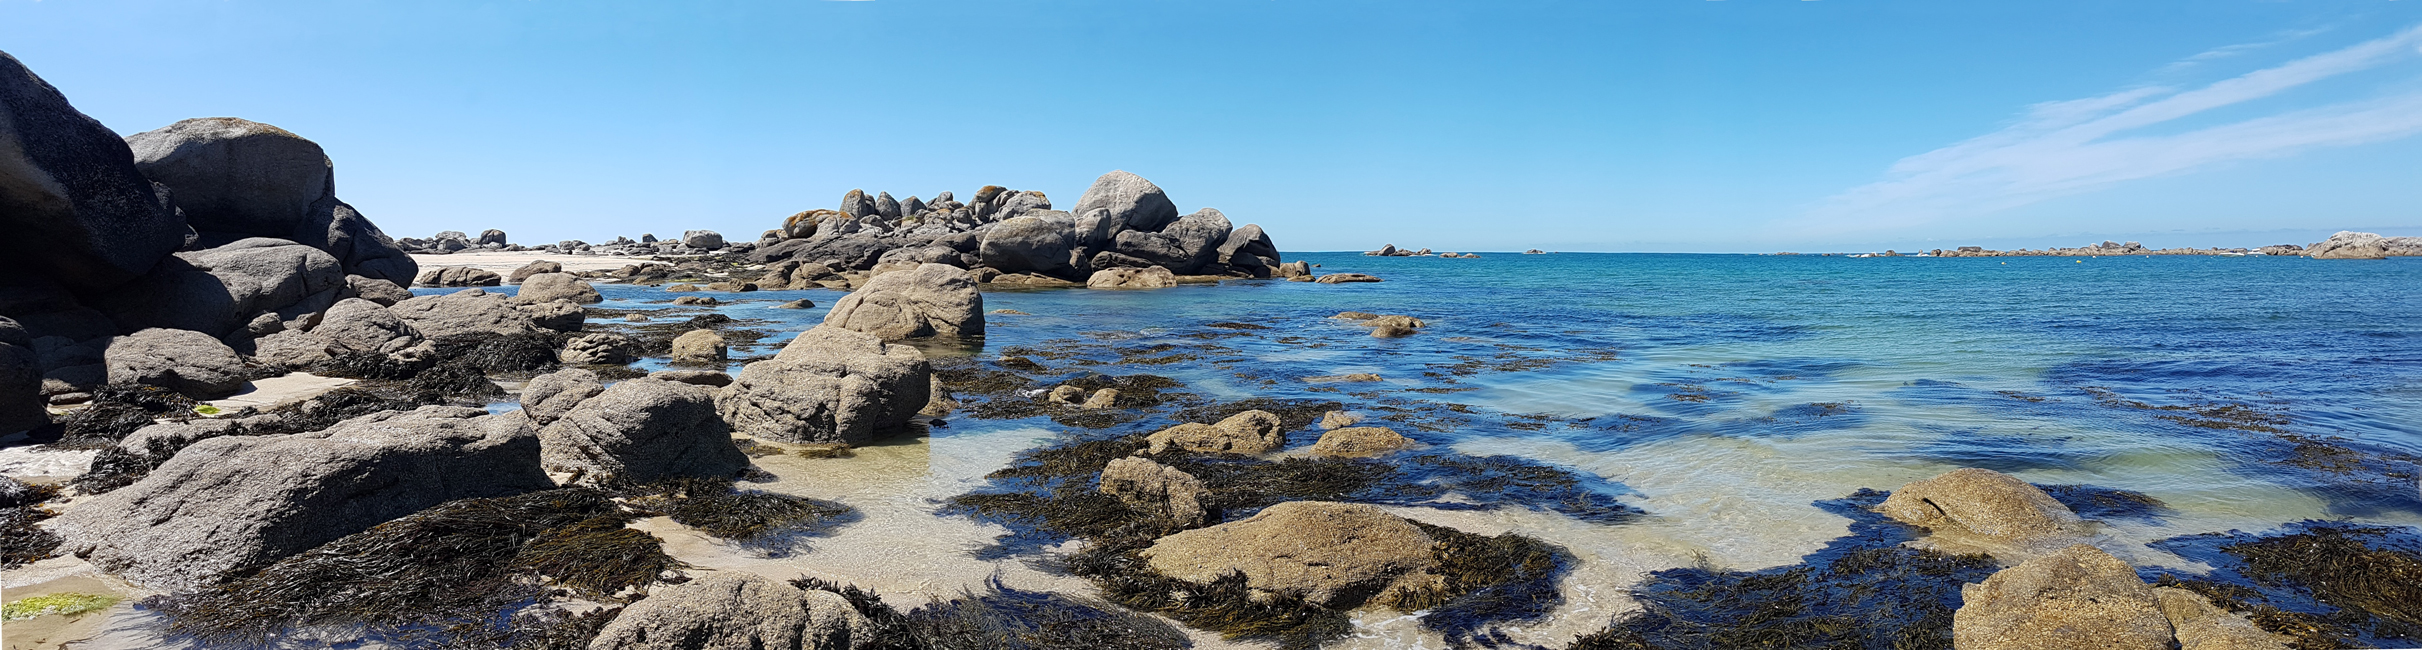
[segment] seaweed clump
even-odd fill
[[[445,364],[462,364],[485,373],[503,373],[534,372],[553,369],[558,366],[558,353],[566,336],[551,332],[506,335],[484,334],[460,334],[436,339],[434,343],[438,358],[447,360]]]
[[[1816,502],[1816,506],[1852,519],[1851,532],[1793,565],[1748,572],[1703,567],[1670,569],[1653,573],[1634,594],[1644,609],[1614,622],[1608,629],[1582,637],[1571,646],[1574,650],[1775,647],[1865,648],[1870,650],[1951,649],[1951,627],[1963,584],[1982,581],[1998,567],[1984,555],[1954,555],[1900,546],[1916,536],[1913,529],[1869,511],[1889,494],[1863,488],[1848,498]]]
[[[149,598],[143,604],[168,616],[170,632],[209,644],[254,647],[275,644],[289,629],[306,626],[350,628],[409,645],[467,638],[506,639],[515,634],[512,612],[555,598],[554,584],[591,600],[611,600],[627,589],[644,586],[686,566],[663,552],[660,539],[622,526],[640,515],[621,508],[607,493],[585,488],[567,488],[507,497],[458,500],[372,527],[270,565],[253,574],[202,591]]]
[[[111,384],[97,388],[89,405],[67,416],[62,422],[63,434],[53,445],[61,448],[82,449],[107,449],[139,429],[154,424],[156,419],[192,417],[199,402],[164,387],[145,384]]]
[[[2216,567],[2210,574],[2195,579],[2162,574],[2159,583],[2200,592],[2223,608],[2246,614],[2259,628],[2290,637],[2298,648],[2340,648],[2414,645],[2422,640],[2422,537],[2411,528],[2307,521],[2264,536],[2235,532],[2183,536],[2154,542],[2154,546]]]
[[[59,488],[54,485],[31,485],[13,495],[10,499],[0,502],[0,570],[11,569],[52,557],[63,540],[55,534],[35,524],[53,517],[55,513],[39,505],[58,494]],[[16,482],[12,479],[0,477],[0,481]]]
[[[1241,400],[1202,405],[1178,411],[1173,417],[1182,422],[1217,422],[1227,417],[1249,410],[1259,410],[1278,415],[1284,430],[1302,429],[1318,422],[1326,412],[1343,409],[1343,404],[1335,401],[1301,398],[1292,399],[1278,398],[1250,398]]]
[[[752,543],[770,542],[778,538],[821,534],[855,519],[856,510],[838,503],[784,494],[737,490],[729,479],[684,479],[657,486],[663,492],[633,500],[634,505],[663,513],[676,522],[719,538]]]

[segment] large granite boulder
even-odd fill
[[[648,378],[624,380],[580,402],[538,432],[542,442],[542,464],[550,471],[579,473],[578,483],[604,485],[614,482],[647,483],[682,477],[730,477],[749,467],[749,460],[733,442],[730,426],[717,415],[714,389],[699,385]]]
[[[769,578],[735,571],[708,572],[684,583],[656,588],[644,599],[630,605],[602,629],[588,647],[592,650],[851,650],[877,646],[876,627],[843,597],[830,591],[801,589]]]
[[[421,296],[401,302],[390,308],[395,315],[424,336],[434,338],[465,334],[517,335],[537,333],[542,330],[528,314],[516,308],[506,296],[474,288],[449,294]]]
[[[1216,249],[1215,262],[1240,270],[1263,269],[1272,269],[1271,271],[1255,272],[1257,276],[1268,276],[1284,262],[1270,237],[1256,224],[1247,224],[1232,231]]]
[[[1314,455],[1345,457],[1361,457],[1381,455],[1414,446],[1414,441],[1388,428],[1344,426],[1329,428],[1309,450]],[[1326,428],[1330,421],[1329,415],[1344,416],[1336,411],[1324,416],[1322,425]]]
[[[268,312],[288,321],[332,306],[349,287],[343,268],[335,258],[315,248],[280,239],[246,238],[216,248],[178,253],[163,259],[148,273],[92,301],[126,332],[148,328],[176,328],[223,336]]]
[[[189,119],[126,138],[138,168],[151,179],[172,189],[176,201],[196,230],[293,240],[335,256],[346,273],[404,283],[414,278],[418,267],[390,238],[349,205],[336,198],[332,162],[318,144],[275,126],[236,118],[219,117]]]
[[[2002,541],[2017,541],[2081,533],[2083,522],[2074,512],[2037,487],[2000,472],[1978,468],[1961,468],[1923,481],[1913,482],[1895,491],[1876,510],[1901,522],[1941,532],[1962,532]]]
[[[0,225],[19,243],[11,255],[0,256],[0,274],[40,277],[81,293],[111,288],[141,276],[169,254],[185,246],[192,231],[171,203],[164,187],[157,186],[139,170],[126,143],[112,130],[75,109],[61,93],[12,56],[0,51]]]
[[[719,410],[741,435],[792,443],[868,442],[900,431],[924,408],[930,397],[931,366],[914,347],[886,344],[875,336],[829,325],[821,325],[798,335],[774,359],[750,363],[716,396]]]
[[[524,417],[517,414],[491,415],[481,408],[429,406],[413,411],[388,411],[347,420],[322,431],[288,435],[215,437],[192,444],[130,486],[82,501],[55,524],[70,551],[107,571],[158,590],[181,591],[205,587],[232,573],[257,568],[380,523],[451,500],[503,496],[555,487],[539,466],[539,440]]]
[[[34,338],[14,320],[0,315],[0,436],[48,424],[49,420],[42,391],[45,371],[35,348]]]
[[[817,209],[797,213],[786,219],[780,231],[784,239],[806,239],[817,235],[819,224],[838,215],[837,211]]]
[[[1078,215],[1086,215],[1097,209],[1104,210],[1125,230],[1156,232],[1179,218],[1179,211],[1160,187],[1139,176],[1122,170],[1107,173],[1099,177],[1085,192],[1071,211]]]
[[[862,217],[877,216],[875,202],[860,189],[851,189],[843,198],[838,211],[853,217]]]
[[[561,263],[545,260],[536,260],[516,269],[508,275],[507,282],[519,285],[534,275],[545,274],[563,273],[563,267]]]
[[[234,394],[246,383],[247,371],[243,361],[234,350],[217,338],[189,330],[152,328],[114,339],[104,353],[109,383],[137,383],[161,386],[196,399],[218,399]]]
[[[874,277],[862,287],[835,303],[824,320],[825,324],[870,334],[882,339],[891,340],[936,336],[965,337],[983,336],[985,326],[983,301],[972,276],[964,269],[940,263],[924,263],[909,271],[886,273]]]
[[[1006,273],[1027,272],[1074,280],[1075,269],[1070,260],[1075,244],[1073,220],[1056,220],[1048,217],[1063,212],[1036,216],[1023,216],[1002,221],[986,231],[980,243],[979,256],[983,264]]]
[[[407,286],[409,282],[397,282],[357,275],[347,275],[348,288],[354,296],[377,303],[383,306],[392,306],[399,302],[411,299],[413,295]]]
[[[561,300],[567,300],[579,304],[592,304],[602,302],[603,298],[594,287],[571,274],[558,272],[534,274],[524,278],[512,302],[525,305]]]
[[[2128,564],[2090,545],[2078,544],[1998,572],[1980,583],[1963,586],[1961,607],[1953,615],[1954,646],[1963,650],[2058,650],[2080,648],[2119,650],[2165,650],[2170,647],[2174,629],[2158,606],[2155,595]]]
[[[724,237],[714,230],[691,230],[684,233],[683,243],[692,248],[707,250],[718,250],[727,246]]]
[[[1367,504],[1301,501],[1276,504],[1247,519],[1173,534],[1162,538],[1141,553],[1151,569],[1161,575],[1204,585],[1230,574],[1242,574],[1249,589],[1295,596],[1326,607],[1350,608],[1404,576],[1418,573],[1433,564],[1432,538],[1409,521]]]
[[[1260,454],[1283,447],[1287,440],[1282,421],[1275,414],[1258,410],[1249,410],[1231,416],[1215,424],[1184,423],[1153,433],[1147,437],[1149,444],[1148,453],[1156,455],[1170,449],[1202,453]]]
[[[1210,494],[1198,478],[1178,469],[1158,464],[1146,458],[1126,457],[1110,461],[1101,474],[1098,485],[1100,491],[1118,498],[1131,509],[1185,527],[1197,526],[1205,522],[1206,510],[1201,504]]]
[[[1086,286],[1093,289],[1146,289],[1167,288],[1177,286],[1175,275],[1168,269],[1160,266],[1151,266],[1144,268],[1105,268],[1096,271],[1087,279]],[[1113,254],[1105,251],[1105,255]]]
[[[585,325],[586,312],[580,305],[569,299],[556,299],[549,301],[518,305],[516,308],[530,318],[534,325],[543,329],[567,333],[575,333],[581,331]]]
[[[1221,212],[1212,208],[1204,208],[1170,223],[1161,233],[1169,236],[1186,258],[1178,261],[1180,265],[1170,267],[1175,271],[1190,274],[1217,260],[1220,246],[1226,242],[1232,233],[1231,223]]]

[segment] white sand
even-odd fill
[[[625,266],[655,261],[647,258],[593,255],[569,255],[528,251],[518,252],[469,252],[444,255],[411,255],[412,259],[423,269],[446,267],[474,267],[504,275],[532,262],[544,260],[560,263],[567,272],[620,269]]]

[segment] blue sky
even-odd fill
[[[523,243],[708,228],[748,238],[801,209],[834,207],[849,188],[924,196],[994,184],[1045,191],[1064,208],[1101,172],[1124,168],[1157,181],[1185,211],[1207,206],[1270,229],[1283,250],[1362,250],[1385,243],[1445,250],[1773,251],[2077,244],[2112,237],[2158,246],[2310,242],[2340,228],[2422,236],[2422,28],[2422,1],[1967,2],[1938,0],[1212,1],[361,2],[109,2],[0,0],[0,43],[90,114],[126,134],[197,116],[238,116],[279,125],[321,142],[336,160],[339,194],[398,237],[499,226]]]

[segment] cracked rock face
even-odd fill
[[[621,382],[577,402],[538,431],[543,447],[542,462],[549,471],[580,473],[580,484],[603,484],[611,478],[641,484],[679,477],[731,477],[749,466],[748,458],[733,443],[730,427],[717,415],[712,387],[643,377]],[[557,402],[575,393],[555,393]]]
[[[959,337],[982,336],[985,326],[982,295],[977,292],[974,279],[966,270],[940,263],[923,263],[913,270],[884,273],[869,280],[866,285],[835,303],[824,320],[825,324],[862,332],[887,340],[940,336]]]

